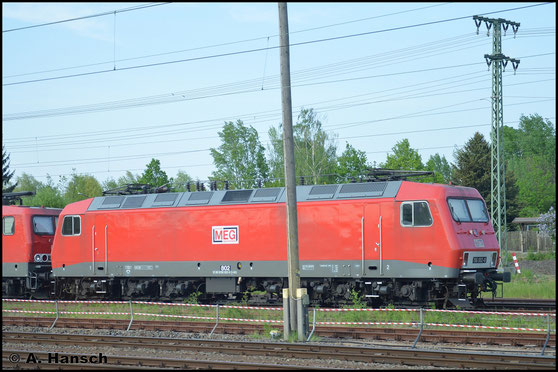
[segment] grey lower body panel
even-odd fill
[[[2,278],[8,278],[27,277],[30,271],[35,273],[49,271],[51,270],[51,266],[50,262],[46,263],[32,263],[24,262],[20,263],[2,263]]]
[[[89,262],[66,266],[62,268],[52,269],[55,277],[100,277],[108,278],[115,277],[134,278],[159,277],[163,278],[224,277],[288,277],[287,261],[267,261],[247,262],[213,261],[199,262],[193,261],[189,262],[109,262],[107,266],[103,263],[95,263],[95,267]],[[450,279],[459,277],[459,269],[394,260],[383,260],[380,268],[380,260],[366,260],[363,271],[362,260],[348,261],[300,261],[300,272],[301,278],[320,278],[324,277],[361,279],[374,278],[397,278]]]

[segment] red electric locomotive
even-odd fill
[[[68,205],[61,214],[52,254],[57,296],[118,298],[181,299],[200,293],[199,300],[216,301],[239,298],[247,293],[259,294],[251,298],[272,302],[280,299],[281,288],[287,288],[287,248],[285,188],[250,189],[97,197]],[[478,191],[472,188],[401,181],[388,181],[333,185],[297,186],[300,272],[302,286],[306,288],[313,304],[332,305],[347,302],[357,290],[370,305],[389,303],[423,305],[433,302],[440,306],[458,303],[464,305],[484,291],[496,291],[496,281],[509,281],[509,276],[498,272],[499,248],[484,202]]]
[[[63,209],[43,208],[22,206],[2,205],[2,272],[3,282],[2,290],[4,296],[23,296],[46,297],[50,296],[51,252],[58,216]]]

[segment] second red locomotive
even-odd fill
[[[51,249],[54,238],[54,232],[61,209],[6,205],[2,205],[2,261],[3,295],[12,297],[31,296],[45,298],[50,297],[51,285]]]
[[[240,298],[248,293],[268,302],[278,300],[282,289],[287,287],[287,261],[285,188],[250,189],[97,197],[68,205],[61,213],[52,253],[53,273],[56,280],[56,292],[59,297],[86,298],[94,297],[111,298],[184,299],[194,294],[201,300],[212,301]],[[345,303],[357,292],[371,305],[390,303],[421,305],[436,303],[439,307],[476,299],[482,291],[496,291],[496,281],[509,281],[509,276],[498,272],[499,248],[484,202],[477,190],[465,187],[397,181],[333,185],[297,186],[301,285],[308,290],[312,303],[326,305]]]

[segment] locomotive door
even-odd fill
[[[382,258],[382,238],[381,229],[382,219],[380,211],[380,205],[371,204],[364,207],[363,234],[363,250],[362,254],[363,258],[363,271],[364,275],[372,277],[385,274],[384,273]]]
[[[91,249],[92,259],[93,275],[102,276],[106,276],[108,272],[108,226],[103,215],[93,216],[93,222],[91,234],[92,236]]]

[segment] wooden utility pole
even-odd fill
[[[287,7],[287,3],[278,3],[279,17],[280,41],[281,90],[282,94],[283,143],[286,192],[287,226],[288,258],[288,284],[290,331],[297,331],[297,308],[296,304],[297,290],[300,286],[300,276],[298,242],[297,205],[296,196],[296,186],[294,152],[294,143],[292,125],[292,110],[291,93],[288,26]]]

